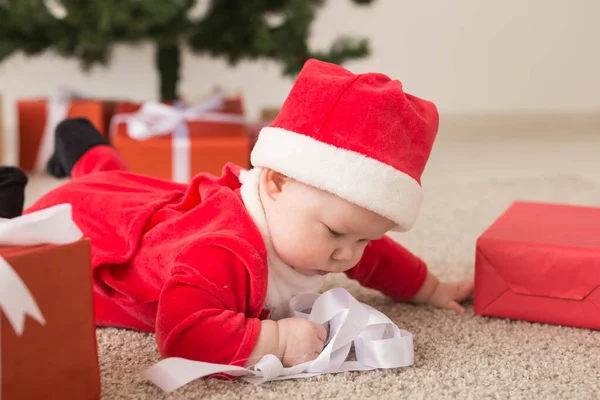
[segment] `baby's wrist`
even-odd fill
[[[428,303],[437,289],[439,285],[439,280],[435,275],[430,272],[428,272],[425,280],[422,287],[417,293],[411,300],[411,302],[419,304]]]
[[[280,346],[279,341],[279,330],[277,322],[270,320],[263,320],[261,323],[261,330],[258,339],[250,356],[246,363],[246,367],[253,366],[262,359],[265,355],[272,354],[276,356],[280,359],[282,358],[283,354],[279,354],[279,350]]]
[[[277,355],[279,359],[283,361],[283,357],[285,356],[285,351],[287,343],[287,329],[286,325],[287,323],[286,319],[277,321],[278,331],[277,341],[278,345]]]

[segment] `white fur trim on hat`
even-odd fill
[[[422,202],[422,189],[418,182],[410,176],[386,164],[353,151],[339,148],[298,133],[275,127],[265,127],[261,131],[251,154],[251,161],[254,166],[267,167],[308,185],[336,195],[353,203],[377,213],[397,223],[395,231],[408,231],[413,227]]]

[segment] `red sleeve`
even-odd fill
[[[239,258],[224,248],[214,247],[203,247],[189,252],[184,259],[194,263],[194,268],[180,261],[173,269],[172,276],[163,288],[159,300],[156,324],[156,338],[159,349],[163,357],[179,357],[206,362],[244,366],[254,347],[260,332],[260,320],[256,318],[247,318],[245,314],[246,309],[249,283],[249,275],[245,266]]]
[[[380,291],[384,294],[399,301],[407,301],[413,298],[422,286],[427,275],[427,268],[424,262],[386,235],[383,239],[371,242],[367,247],[360,262],[353,268],[346,272],[347,276],[358,281],[363,286]]]

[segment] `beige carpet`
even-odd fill
[[[472,399],[600,399],[600,332],[587,330],[484,318],[473,316],[470,303],[467,315],[459,315],[452,312],[391,302],[375,292],[363,289],[341,276],[333,276],[329,284],[343,284],[361,301],[379,308],[400,326],[414,333],[415,365],[408,368],[369,372],[323,375],[312,379],[285,381],[257,386],[244,383],[209,379],[197,381],[167,396],[140,376],[141,371],[159,360],[153,336],[124,330],[98,329],[98,337],[102,375],[103,399],[219,399],[242,398],[294,399],[301,398],[318,399],[333,398],[440,399],[449,398]],[[457,279],[468,277],[473,273],[474,244],[478,235],[515,199],[551,201],[600,206],[600,184],[566,177],[542,180],[538,179],[481,184],[443,185],[428,188],[424,208],[416,228],[411,233],[397,236],[403,243],[426,260],[432,270],[444,278]]]

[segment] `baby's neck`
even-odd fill
[[[267,293],[265,302],[267,307],[271,310],[271,319],[280,319],[289,316],[289,302],[294,295],[305,293],[319,292],[324,281],[324,277],[318,276],[306,276],[299,273],[281,259],[273,247],[261,198],[260,178],[262,170],[251,170],[241,177],[242,182],[241,195],[247,210],[260,232],[266,247],[268,260],[268,278]]]

